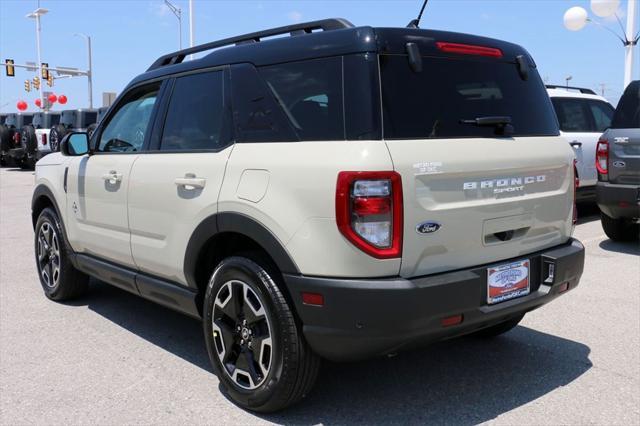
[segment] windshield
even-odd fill
[[[405,55],[380,55],[384,132],[384,138],[392,139],[496,137],[496,125],[474,125],[473,120],[483,117],[499,117],[509,119],[513,129],[510,136],[542,136],[559,134],[557,120],[544,87],[535,69],[529,69],[527,81],[522,79],[515,64],[490,60],[423,57],[423,68],[421,72],[413,72]]]

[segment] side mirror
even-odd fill
[[[60,144],[60,152],[65,156],[81,156],[87,154],[89,151],[89,139],[87,133],[81,132],[72,132],[64,136]]]

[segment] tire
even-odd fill
[[[87,292],[89,277],[75,268],[70,261],[70,253],[67,248],[65,237],[60,221],[55,211],[51,208],[45,208],[39,215],[35,228],[34,245],[35,257],[38,275],[46,297],[55,301],[63,301],[76,298]]]
[[[308,346],[295,319],[292,311],[275,281],[278,273],[268,272],[267,263],[261,260],[255,261],[246,257],[234,256],[223,260],[215,269],[207,288],[203,310],[205,340],[210,360],[223,389],[230,399],[243,408],[264,413],[277,411],[296,403],[311,390],[318,373],[320,359]]]
[[[37,140],[35,132],[35,128],[31,125],[27,125],[22,128],[21,133],[21,146],[25,149],[25,153],[35,154],[37,150]]]
[[[59,152],[60,148],[60,143],[62,139],[67,132],[67,128],[62,124],[58,124],[52,128],[50,132],[49,139],[50,147],[52,152]]]
[[[606,235],[612,240],[622,242],[637,241],[640,237],[640,225],[632,223],[630,220],[622,218],[614,219],[601,212],[601,223]]]
[[[472,333],[472,335],[483,338],[491,338],[496,337],[505,333],[511,330],[517,326],[523,318],[524,314],[515,317],[510,319],[506,321]]]
[[[12,132],[8,127],[4,125],[0,125],[0,151],[4,152],[8,152],[13,147]]]

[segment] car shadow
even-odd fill
[[[599,247],[604,250],[616,252],[624,254],[632,254],[640,256],[640,244],[638,241],[626,242],[616,242],[609,239],[605,239],[599,243]]]
[[[600,211],[597,205],[598,204],[586,202],[582,202],[577,204],[577,208],[578,216],[577,224],[582,224],[600,220]]]
[[[439,343],[425,348],[399,354],[395,357],[343,364],[324,361],[313,392],[300,403],[282,412],[268,415],[253,414],[262,419],[283,424],[317,423],[364,424],[397,423],[474,424],[490,420],[570,383],[590,369],[592,365],[589,359],[590,348],[583,344],[520,326],[503,336],[490,340],[467,337]],[[200,322],[93,279],[90,293],[77,305],[85,305],[93,311],[155,345],[207,371],[211,371]]]

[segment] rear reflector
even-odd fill
[[[305,292],[302,292],[302,301],[304,305],[308,305],[321,307],[324,306],[324,298],[322,294]]]
[[[558,293],[562,293],[568,290],[569,288],[569,283],[567,282],[563,282],[565,283],[560,284],[558,288]]]
[[[446,317],[441,320],[441,323],[442,327],[447,327],[460,324],[463,320],[463,316],[464,315],[460,314],[459,315],[449,316],[451,317]]]
[[[435,42],[438,49],[444,52],[451,53],[470,55],[485,56],[497,58],[502,58],[503,54],[500,49],[496,48],[474,45],[463,44],[446,42]]]

